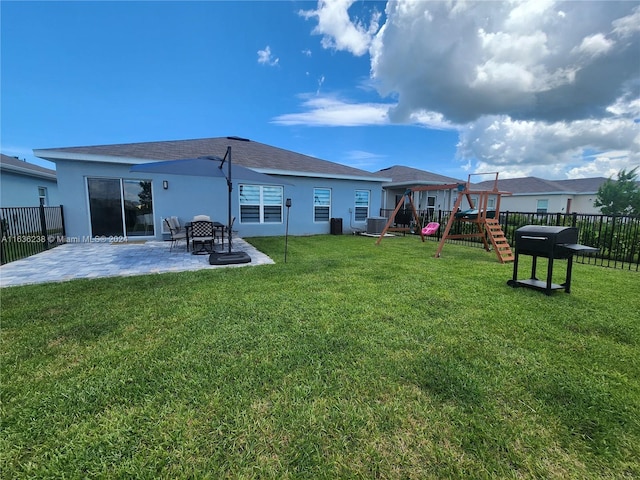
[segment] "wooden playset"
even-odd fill
[[[489,175],[485,173],[470,174],[466,183],[414,187],[406,190],[389,219],[376,243],[377,246],[387,232],[409,231],[409,228],[392,227],[396,215],[407,199],[411,209],[416,225],[420,226],[420,220],[412,199],[412,193],[420,191],[457,189],[458,195],[437,248],[435,258],[440,256],[446,240],[480,238],[486,251],[490,251],[492,246],[498,258],[501,263],[509,262],[514,260],[514,255],[498,221],[501,197],[512,193],[498,191],[498,173],[492,171],[491,175],[495,176],[492,190],[472,190],[470,180],[473,175]],[[451,229],[455,222],[468,223],[476,226],[475,232],[451,234]],[[422,241],[425,241],[425,234],[431,234],[438,230],[428,225],[422,229],[418,228]],[[466,210],[459,209],[465,199],[470,208]],[[490,199],[495,200],[490,207]]]
[[[442,185],[433,185],[408,188],[398,202],[394,210],[390,216],[376,243],[378,246],[387,232],[408,232],[412,230],[410,227],[392,227],[392,224],[395,222],[396,216],[402,207],[408,202],[410,206],[412,215],[416,225],[421,225],[420,219],[413,202],[413,192],[427,191],[446,190],[455,189],[464,184],[446,184]],[[430,231],[429,235],[436,232],[437,230],[432,231],[423,229],[419,229],[420,236],[422,241],[425,241],[425,234]]]
[[[435,257],[440,256],[446,240],[453,239],[480,238],[486,251],[491,251],[487,238],[489,239],[498,258],[501,263],[509,262],[514,260],[514,255],[498,221],[501,197],[505,195],[510,195],[510,192],[502,192],[498,190],[498,172],[492,172],[495,176],[492,190],[472,190],[470,180],[472,175],[488,175],[483,173],[469,175],[468,180],[462,191],[460,191],[438,246]],[[474,224],[478,232],[459,234],[450,234],[452,226],[455,221]],[[465,198],[471,209],[462,211],[460,207]],[[495,205],[489,206],[489,198],[495,199]],[[477,200],[477,205],[474,201],[475,196]]]

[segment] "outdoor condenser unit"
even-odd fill
[[[382,232],[387,222],[387,218],[381,217],[368,217],[367,220],[367,226],[366,230],[368,234],[380,235]]]

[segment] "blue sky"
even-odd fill
[[[503,177],[533,175],[549,178],[608,176],[640,164],[640,2],[557,2],[550,0],[527,2],[385,2],[325,0],[318,2],[279,1],[249,2],[1,2],[1,152],[51,167],[33,157],[32,149],[211,137],[234,135],[371,171],[400,164],[462,179],[474,171],[499,171]]]

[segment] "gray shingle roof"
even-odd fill
[[[376,176],[392,178],[392,182],[388,185],[407,185],[444,184],[459,183],[464,181],[457,179],[441,175],[418,169],[399,165],[395,165],[378,171],[372,174]]]
[[[57,171],[43,167],[2,154],[0,154],[0,169],[22,174],[47,178],[55,179]]]
[[[232,146],[232,159],[235,164],[272,173],[296,172],[326,176],[339,176],[375,178],[372,173],[362,170],[257,142],[235,137],[217,137],[212,138],[105,145],[40,149],[35,151],[37,155],[47,159],[62,158],[66,154],[105,157],[118,157],[130,159],[167,160],[193,158],[211,155],[221,157],[225,155],[228,146]]]
[[[502,191],[507,191],[516,194],[555,193],[566,193],[570,194],[585,193],[596,193],[601,184],[607,180],[605,177],[597,177],[584,179],[566,180],[547,180],[536,177],[519,177],[521,178],[501,179],[498,180],[498,189]],[[474,184],[473,188],[484,189],[493,187],[493,181],[487,181]]]
[[[595,177],[591,178],[569,180],[554,181],[563,186],[568,190],[578,193],[597,193],[600,186],[608,179],[603,177]]]

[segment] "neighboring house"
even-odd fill
[[[392,211],[403,197],[406,190],[411,187],[432,186],[461,183],[465,183],[465,181],[409,167],[395,165],[373,173],[380,177],[388,177],[392,180],[382,184],[383,193],[382,211]],[[457,191],[453,189],[421,191],[414,192],[413,201],[417,211],[427,211],[431,218],[438,210],[450,211],[455,202]]]
[[[501,204],[501,211],[553,213],[567,213],[600,214],[600,209],[594,206],[599,187],[608,179],[602,177],[568,180],[547,180],[536,177],[521,177],[523,178],[498,179],[498,186],[499,190],[513,193],[511,195],[502,197]],[[493,189],[493,180],[474,184],[473,189]]]
[[[16,158],[0,154],[0,207],[30,207],[42,205],[47,206],[60,204],[56,175],[56,171],[29,163]]]
[[[365,171],[237,137],[219,137],[202,139],[94,146],[39,149],[33,151],[36,156],[55,162],[65,218],[66,233],[68,237],[105,236],[134,236],[162,238],[164,217],[177,216],[183,223],[199,213],[226,224],[228,188],[224,178],[131,173],[130,166],[147,162],[212,156],[223,157],[229,145],[234,163],[274,177],[272,185],[255,185],[233,177],[232,214],[236,219],[233,228],[242,236],[265,236],[284,235],[286,218],[290,214],[289,233],[293,235],[330,234],[333,218],[342,219],[343,233],[366,229],[366,218],[378,214],[378,207],[381,203],[381,184],[390,180]],[[286,199],[291,199],[292,205],[287,213]]]

